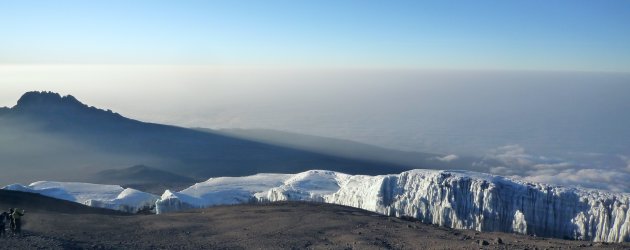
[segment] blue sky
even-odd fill
[[[0,64],[189,64],[250,66],[359,67],[411,68],[551,70],[606,71],[630,72],[630,1],[350,1],[56,1],[0,1]]]

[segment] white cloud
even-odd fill
[[[537,173],[533,175],[523,177],[523,179],[537,182],[558,184],[563,185],[580,186],[589,188],[593,188],[609,190],[617,192],[630,192],[630,174],[622,172],[605,169],[568,169],[551,174]]]
[[[528,167],[538,163],[547,159],[543,157],[535,157],[531,155],[527,154],[526,150],[520,145],[508,145],[491,150],[485,157],[486,160],[492,160],[497,162],[503,165],[514,167]]]
[[[436,157],[432,159],[434,159],[445,162],[450,162],[458,159],[459,158],[458,156],[453,154],[451,154],[441,157]]]
[[[568,162],[559,162],[557,163],[542,163],[531,166],[532,169],[542,170],[557,169],[566,169],[574,166],[572,164]]]
[[[490,173],[500,175],[524,179],[529,181],[571,186],[579,186],[589,188],[604,189],[619,192],[630,192],[630,161],[630,157],[623,156],[619,156],[622,164],[612,164],[604,166],[582,165],[559,159],[545,157],[528,154],[524,148],[519,145],[509,145],[492,150],[484,157],[483,161],[476,163],[477,166],[486,167]]]

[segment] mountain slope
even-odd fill
[[[464,169],[478,171],[486,171],[483,166],[472,164],[482,159],[472,157],[452,156],[450,160],[446,155],[431,153],[416,152],[395,150],[380,147],[354,141],[295,133],[268,129],[229,129],[211,130],[200,128],[197,130],[224,134],[224,135],[276,145],[300,149],[325,154],[359,159],[390,162],[406,166],[412,166],[415,168],[438,169]]]
[[[104,170],[95,174],[92,178],[94,183],[111,184],[115,184],[140,190],[147,192],[158,194],[162,193],[165,189],[180,190],[197,182],[198,180],[188,177],[157,169],[142,165],[137,165],[128,168]]]
[[[49,197],[34,193],[6,190],[0,189],[0,207],[2,207],[2,212],[9,208],[14,208],[23,209],[27,212],[25,220],[28,220],[31,213],[34,212],[53,212],[60,213],[89,214],[121,215],[129,215],[119,211],[109,209],[86,206],[78,203]]]
[[[30,92],[23,95],[14,107],[4,110],[0,115],[0,155],[3,159],[2,167],[7,170],[0,182],[30,182],[43,179],[70,180],[75,181],[84,179],[99,171],[133,165],[144,164],[168,171],[195,178],[205,178],[213,176],[238,176],[264,172],[297,172],[320,167],[351,173],[378,174],[399,172],[406,168],[399,164],[353,159],[262,143],[228,136],[216,133],[203,132],[179,127],[142,122],[126,118],[116,113],[87,106],[71,96],[63,97],[53,92]]]
[[[96,174],[95,179],[99,179],[105,182],[110,182],[115,180],[130,183],[145,183],[158,181],[167,182],[192,182],[196,179],[179,175],[161,170],[142,165],[137,165],[128,168],[122,169],[117,169],[105,170],[100,172]]]

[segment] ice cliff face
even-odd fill
[[[154,204],[158,197],[154,195],[129,188],[125,189],[116,185],[107,185],[71,182],[38,181],[26,186],[19,184],[14,184],[3,187],[3,189],[8,190],[36,193],[54,198],[80,203],[88,206],[104,208],[133,213],[155,206]]]
[[[615,193],[526,182],[492,175],[463,171],[414,170],[395,175],[368,176],[360,175],[348,175],[330,171],[313,170],[293,175],[281,174],[261,174],[245,177],[214,178],[179,192],[166,191],[156,203],[156,212],[161,213],[190,208],[198,208],[216,205],[264,201],[296,200],[325,202],[355,207],[393,216],[406,216],[416,218],[424,222],[460,229],[472,229],[480,231],[494,231],[511,232],[541,236],[611,242],[630,241],[630,194]]]

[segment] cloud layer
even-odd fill
[[[584,163],[578,164],[558,158],[550,158],[543,156],[538,156],[530,154],[520,145],[508,145],[492,150],[486,155],[482,161],[475,163],[478,166],[482,166],[487,167],[489,172],[494,174],[519,178],[530,181],[580,187],[603,189],[618,192],[630,192],[630,157],[620,155],[617,162],[608,162],[607,164],[597,165],[597,161],[591,161],[591,163]],[[593,157],[597,157],[594,153]]]

